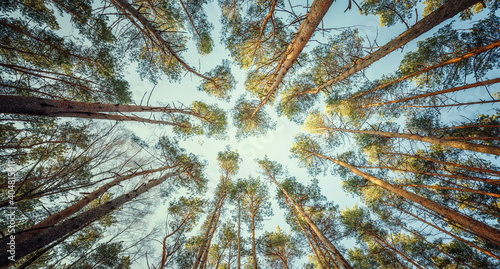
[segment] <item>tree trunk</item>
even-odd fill
[[[497,186],[500,186],[500,180],[473,177],[465,176],[458,174],[459,175],[453,174],[445,174],[428,172],[424,171],[410,170],[388,166],[377,166],[373,167],[369,166],[360,167],[355,165],[356,168],[379,169],[387,169],[400,172],[412,173],[416,174],[425,175],[431,176],[443,181],[450,182],[441,178],[450,178],[466,180],[474,181],[479,182],[486,183]],[[490,194],[494,197],[500,196],[499,194]],[[480,193],[482,192],[477,192]]]
[[[464,106],[482,104],[492,103],[496,103],[500,102],[500,100],[490,100],[486,101],[482,101],[463,103],[450,104],[436,105],[405,105],[400,107],[423,108],[436,108],[447,107]]]
[[[209,247],[210,246],[211,236],[213,236],[212,230],[215,225],[214,223],[216,223],[220,212],[219,211],[219,206],[221,207],[222,205],[221,200],[223,199],[219,199],[215,205],[215,207],[212,213],[210,221],[207,228],[205,232],[204,238],[201,245],[199,249],[194,263],[192,267],[192,269],[194,269],[201,268],[203,264],[202,263],[205,256],[205,253]]]
[[[450,232],[421,218],[414,214],[395,205],[388,203],[386,203],[390,206],[402,212],[407,214],[420,221],[454,238],[455,239],[460,241],[467,245],[476,249],[481,252],[486,254],[500,261],[500,257],[497,256],[491,252],[472,243],[458,236],[457,236]]]
[[[118,177],[114,180],[102,186],[98,189],[91,193],[72,205],[61,211],[48,217],[37,224],[31,227],[27,230],[16,236],[16,240],[22,241],[38,233],[40,229],[48,228],[53,226],[62,220],[69,217],[83,208],[97,198],[104,194],[108,190],[112,187],[117,185],[122,182],[131,178],[152,173],[162,171],[170,167],[162,167],[162,168],[147,170],[140,172],[134,173],[124,176]]]
[[[441,249],[437,246],[430,242],[423,236],[414,230],[405,227],[402,223],[395,219],[391,217],[389,217],[389,219],[395,222],[403,229],[409,232],[415,236],[419,238],[427,244],[435,249],[444,255],[449,257],[455,260],[458,264],[462,264],[468,267],[469,268],[474,269],[464,261],[463,261]]]
[[[425,33],[446,20],[452,17],[476,3],[481,2],[478,0],[448,0],[439,8],[418,22],[409,29],[374,52],[358,60],[350,66],[346,66],[348,69],[321,85],[301,94],[312,94],[320,92],[322,89],[339,82],[362,70],[392,52],[403,46],[414,39]]]
[[[231,268],[230,264],[231,266],[231,255],[232,241],[229,242],[228,256],[228,260],[227,269],[230,269]]]
[[[255,215],[252,211],[251,216],[251,229],[252,243],[252,247],[253,265],[253,269],[257,269],[257,256],[256,251],[255,232]],[[253,209],[253,200],[251,206]]]
[[[493,170],[484,168],[473,167],[456,163],[454,163],[443,161],[438,160],[431,158],[415,155],[406,154],[402,153],[394,152],[387,152],[384,151],[380,152],[389,155],[393,155],[404,156],[406,157],[420,159],[432,162],[449,166],[452,166],[460,168],[478,172],[482,173],[486,173],[498,175],[500,176],[500,171]],[[494,185],[500,184],[500,180],[494,180],[497,182],[493,183],[487,182]]]
[[[382,247],[386,249],[390,252],[392,252],[391,251],[396,253],[404,259],[412,264],[416,267],[420,269],[424,269],[409,257],[392,246],[382,238],[373,233],[369,232],[370,235],[375,238],[375,241]]]
[[[104,112],[159,112],[172,114],[175,113],[194,116],[200,118],[204,117],[195,113],[189,109],[178,109],[167,107],[159,107],[112,104],[90,103],[63,100],[49,99],[36,97],[4,95],[0,95],[0,113],[21,114],[36,116],[61,117],[71,117],[84,118],[103,119],[123,121],[134,121],[161,124],[178,126],[183,127],[178,124],[166,121],[154,120],[133,116],[118,115],[101,113]]]
[[[294,208],[289,202],[287,198],[285,198],[285,201],[290,208],[290,209],[296,220],[299,226],[303,232],[312,250],[322,269],[326,269],[324,264],[323,263],[312,242],[310,236],[305,229],[299,219],[296,212],[295,212]]]
[[[317,247],[317,250],[320,256],[325,261],[325,265],[328,267],[330,267],[328,260],[325,254],[322,250],[323,247],[324,249],[324,245],[316,239],[317,236],[315,236],[310,226],[308,226],[309,232],[310,232],[312,241],[314,242]],[[335,269],[339,269],[335,261],[328,251],[328,250],[325,249],[325,252],[326,250],[328,256],[331,258],[331,262],[333,265]]]
[[[369,107],[380,106],[388,104],[392,104],[397,103],[404,102],[416,99],[439,95],[442,94],[453,92],[460,91],[472,88],[499,83],[500,83],[500,78],[496,78],[496,79],[487,80],[461,86],[451,88],[439,91],[431,92],[423,94],[413,96],[396,100],[377,103],[368,104],[359,106],[358,108],[365,108]]]
[[[156,180],[152,180],[136,189],[131,191],[116,198],[97,207],[84,212],[55,226],[43,230],[26,240],[16,242],[15,259],[18,260],[35,251],[69,234],[71,234],[99,219],[145,192],[162,183],[167,179],[173,176],[180,174],[180,172],[173,172],[165,175]],[[0,250],[0,268],[6,268],[14,262],[7,258],[11,255],[7,252],[7,247],[3,247]],[[5,246],[7,242],[2,241],[2,245]]]
[[[241,269],[241,210],[240,197],[238,197],[238,222],[237,241],[237,269]]]
[[[426,208],[444,217],[453,221],[466,228],[470,232],[500,247],[500,231],[474,219],[470,217],[457,212],[447,207],[425,198],[400,188],[357,169],[353,166],[330,157],[311,152],[311,154],[320,158],[325,159],[344,167],[350,170],[354,173],[387,190],[390,192],[397,194]]]
[[[450,147],[461,149],[485,153],[489,154],[500,155],[500,147],[497,147],[484,145],[469,143],[461,141],[456,141],[450,140],[429,136],[423,136],[415,134],[397,133],[380,131],[360,130],[355,130],[338,128],[328,127],[322,127],[320,128],[315,128],[318,130],[330,130],[334,131],[355,133],[375,135],[380,136],[394,138],[401,138],[419,141],[440,145]]]
[[[293,205],[302,218],[304,219],[318,237],[333,254],[337,260],[337,261],[343,268],[350,269],[352,268],[342,255],[337,249],[324,235],[321,231],[312,221],[308,216],[302,209],[288,193],[277,181],[269,172],[265,166],[267,174],[278,187],[285,195],[285,196]]]
[[[267,94],[257,107],[256,107],[249,118],[253,118],[255,115],[276,91],[279,85],[280,85],[288,71],[296,60],[306,45],[334,1],[332,0],[315,0],[312,4],[304,19],[295,35],[295,37],[291,42],[282,57],[278,65],[277,70],[273,76],[273,83],[269,88]]]
[[[211,241],[213,238],[218,227],[218,223],[222,209],[223,204],[225,199],[225,194],[221,201],[218,209],[216,218],[211,230],[206,247],[204,252],[202,258],[200,265],[200,268],[204,268],[206,265],[208,258],[209,250],[210,252]]]
[[[405,80],[419,75],[444,66],[456,63],[482,53],[496,48],[500,46],[500,41],[496,41],[490,44],[472,49],[460,56],[429,66],[423,68],[410,74],[406,75],[392,81],[383,84],[364,92],[355,95],[344,101],[348,102],[354,99],[372,92],[388,87],[397,83]],[[449,1],[445,3],[450,3],[454,1]]]

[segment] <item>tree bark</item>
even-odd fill
[[[23,241],[16,242],[15,260],[18,260],[35,251],[69,234],[73,233],[97,220],[140,195],[148,191],[152,188],[162,183],[167,179],[173,176],[180,174],[180,172],[171,172],[155,180],[151,180],[147,183],[134,190],[133,190],[97,207],[84,212],[55,226],[43,230],[30,238]],[[14,262],[8,259],[9,255],[6,247],[2,247],[0,250],[0,268],[6,268],[14,263]],[[2,246],[7,246],[3,239],[2,241]]]
[[[205,268],[205,266],[208,260],[208,255],[210,250],[211,242],[216,231],[218,227],[217,225],[220,218],[220,215],[221,213],[224,200],[225,197],[224,197],[221,202],[217,212],[217,216],[214,223],[212,228],[210,234],[205,250],[203,254],[201,262],[199,267],[201,268]]]
[[[306,222],[311,228],[318,237],[333,254],[337,260],[337,261],[343,268],[350,269],[352,268],[342,255],[337,249],[324,235],[321,231],[312,221],[304,211],[295,201],[281,185],[277,181],[269,172],[266,167],[263,167],[266,171],[267,174],[278,187],[285,195],[285,196],[293,205],[299,214]]]
[[[367,94],[390,86],[405,80],[419,75],[441,67],[459,62],[465,60],[474,56],[496,48],[500,46],[500,41],[496,41],[492,43],[484,46],[478,47],[471,49],[464,54],[460,56],[429,66],[423,68],[410,74],[403,76],[399,78],[383,84],[364,92],[355,95],[344,101],[348,102],[354,99]],[[449,1],[446,3],[450,3],[453,1]]]
[[[387,204],[392,207],[393,207],[398,210],[409,215],[418,220],[448,235],[449,235],[455,239],[460,241],[468,245],[469,246],[474,248],[481,252],[486,254],[500,261],[500,257],[497,256],[491,252],[468,241],[458,236],[457,236],[450,232],[421,218],[414,214],[395,205],[388,203]]]
[[[339,82],[362,70],[375,62],[408,43],[414,39],[425,33],[446,20],[452,17],[476,3],[481,2],[478,0],[450,0],[445,2],[442,6],[418,22],[409,29],[374,52],[358,60],[350,66],[346,66],[347,70],[343,72],[321,85],[315,88],[301,94],[314,94],[329,86]]]
[[[433,162],[440,164],[452,166],[461,168],[482,173],[486,173],[498,175],[500,176],[500,171],[493,170],[489,169],[474,167],[463,165],[456,163],[441,161],[431,158],[414,155],[407,154],[395,152],[381,152],[385,154],[392,155],[404,156],[406,157],[420,159]],[[500,180],[495,180],[500,183]],[[496,183],[492,185],[497,185]]]
[[[217,203],[211,215],[210,221],[207,228],[206,229],[202,243],[199,248],[198,251],[195,261],[192,267],[192,269],[196,269],[201,266],[200,265],[202,261],[204,253],[208,243],[213,224],[217,215],[218,203]]]
[[[204,116],[195,113],[189,109],[178,109],[167,107],[157,107],[129,105],[109,104],[78,102],[74,101],[50,99],[35,97],[22,96],[0,95],[0,113],[16,114],[20,114],[36,116],[84,118],[113,120],[122,121],[132,121],[177,126],[186,128],[189,126],[184,126],[173,122],[158,120],[154,120],[133,116],[120,115],[101,113],[104,112],[115,112],[119,113],[130,112],[159,112],[171,114],[177,113],[194,116],[200,118]]]
[[[44,116],[59,117],[63,114],[68,113],[89,113],[112,112],[160,112],[172,114],[175,113],[190,115],[197,115],[190,109],[180,109],[165,107],[111,104],[93,103],[82,102],[63,100],[51,99],[28,96],[0,95],[0,113],[23,114]]]
[[[360,130],[355,130],[338,128],[330,127],[323,127],[315,129],[319,130],[330,130],[335,131],[355,133],[376,135],[385,137],[396,138],[401,138],[419,141],[440,145],[450,147],[466,150],[474,151],[484,153],[496,155],[500,155],[500,147],[497,147],[484,145],[469,143],[461,141],[456,141],[450,140],[429,136],[423,136],[415,134],[397,133],[380,131]]]
[[[379,106],[409,101],[411,100],[433,96],[453,92],[460,91],[472,88],[499,83],[500,83],[500,78],[494,78],[496,79],[487,80],[461,86],[451,88],[439,91],[431,92],[423,94],[413,96],[396,100],[377,103],[368,104],[359,106],[358,108],[363,108]]]
[[[256,251],[255,232],[255,215],[252,211],[251,214],[251,228],[252,246],[253,265],[253,269],[257,269],[257,256]],[[253,198],[251,201],[251,210],[253,210]]]
[[[478,236],[500,247],[500,231],[470,217],[457,212],[447,207],[425,198],[395,186],[389,183],[357,169],[353,166],[346,163],[330,157],[318,154],[319,153],[309,152],[313,155],[320,158],[325,159],[344,167],[350,170],[354,173],[383,188],[402,197],[418,204],[444,217],[453,221],[466,228],[469,232]]]
[[[334,1],[332,0],[315,0],[312,4],[304,20],[296,33],[294,38],[289,45],[286,51],[283,55],[278,65],[277,70],[273,76],[273,82],[264,98],[251,114],[250,118],[253,118],[257,112],[261,109],[264,104],[266,104],[271,97],[276,91],[281,82],[282,82],[288,71],[292,66],[304,48]]]
[[[322,269],[326,269],[324,264],[321,259],[311,240],[310,236],[305,229],[299,219],[296,212],[295,212],[294,208],[290,203],[286,197],[285,200],[285,201],[290,208],[290,209],[296,220],[299,226],[303,232],[312,250]]]

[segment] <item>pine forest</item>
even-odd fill
[[[500,269],[500,33],[499,0],[43,0],[0,0],[0,268],[97,269],[301,269],[401,268]]]

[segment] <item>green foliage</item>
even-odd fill
[[[17,17],[7,18],[1,23],[5,26],[0,30],[1,57],[0,61],[6,64],[1,67],[3,81],[2,94],[30,95],[44,97],[60,98],[78,101],[97,102],[130,103],[131,98],[127,83],[121,76],[122,67],[121,62],[116,54],[117,44],[112,43],[114,38],[108,27],[106,16],[95,14],[89,1],[83,1],[76,7],[74,1],[59,1],[53,5],[46,5],[46,1],[29,1],[24,4],[20,2],[13,2],[7,5],[2,2],[3,11],[8,17],[10,12],[20,11],[26,13],[27,17]],[[72,25],[79,29],[82,38],[70,38],[64,37],[54,30],[59,30],[57,19],[54,15],[56,9],[62,14],[69,15],[72,20]]]
[[[191,106],[192,107],[178,112],[174,111],[173,113],[166,113],[163,115],[163,119],[172,123],[174,132],[182,138],[186,138],[198,135],[206,135],[207,137],[226,138],[227,122],[225,111],[221,109],[216,105],[211,105],[198,101],[193,101]],[[193,118],[197,120],[193,123]]]
[[[223,25],[227,30],[223,32],[222,40],[230,52],[232,57],[239,65],[242,69],[249,69],[253,67],[257,69],[264,68],[268,68],[270,63],[277,62],[289,43],[290,37],[288,29],[279,17],[273,17],[273,23],[269,22],[265,25],[261,36],[261,28],[265,18],[269,11],[272,1],[248,1],[248,3],[241,1],[219,0],[223,16],[221,20]],[[284,1],[278,0],[277,7],[279,8],[284,6]]]
[[[399,22],[405,22],[411,19],[413,15],[414,8],[420,0],[412,0],[396,1],[398,2],[387,0],[380,1],[370,0],[363,0],[361,6],[360,13],[364,15],[370,15],[368,14],[379,15],[380,26],[391,26]]]
[[[323,167],[322,166],[315,157],[314,154],[321,154],[321,147],[319,143],[310,136],[305,134],[300,134],[295,137],[294,143],[290,149],[292,156],[298,159],[303,166],[307,168],[309,173],[313,175],[317,175],[323,171]]]
[[[198,90],[203,91],[218,98],[222,100],[229,101],[230,97],[230,92],[234,89],[236,82],[231,72],[230,64],[228,60],[223,60],[222,65],[217,66],[212,70],[204,75],[212,79],[210,80],[206,80],[199,86]]]
[[[218,153],[217,158],[218,164],[220,168],[222,174],[226,175],[227,177],[234,176],[236,175],[239,169],[239,163],[241,162],[241,158],[240,158],[238,153],[237,150],[233,151],[232,152],[229,146],[227,146],[225,150]]]
[[[71,268],[75,268],[82,269],[92,267],[103,269],[119,269],[129,269],[131,265],[130,258],[129,256],[122,256],[120,255],[123,249],[121,242],[114,242],[116,243],[100,244],[93,250],[91,254],[87,256],[85,260],[82,260],[71,265]]]
[[[267,131],[275,129],[275,124],[273,120],[271,120],[265,111],[261,108],[252,118],[252,113],[258,105],[258,100],[251,101],[247,101],[242,95],[237,101],[233,113],[233,123],[237,129],[236,137],[240,139],[248,137],[254,135],[264,135]]]
[[[299,259],[303,254],[297,241],[289,234],[283,233],[278,225],[275,232],[265,232],[259,239],[259,249],[263,254],[270,268],[283,268],[282,263],[288,267],[292,264],[294,259]]]
[[[202,102],[197,101],[193,101],[191,108],[195,114],[201,121],[201,128],[203,128],[203,133],[208,137],[212,137],[221,138],[225,137],[226,132],[227,128],[227,120],[225,111],[221,109],[215,105],[209,105]]]
[[[302,123],[308,110],[315,105],[319,97],[317,94],[311,95],[312,94],[296,95],[313,88],[316,86],[310,78],[309,76],[305,75],[294,79],[290,82],[286,82],[285,87],[281,94],[281,99],[277,106],[277,112],[280,116],[284,116],[293,121],[297,123]]]
[[[272,215],[272,211],[269,192],[266,185],[261,181],[259,177],[255,178],[250,176],[243,180],[245,188],[243,189],[242,196],[242,201],[241,206],[245,213],[242,218],[249,223],[252,217],[255,218],[255,223],[257,227],[261,224],[264,219],[264,217]]]
[[[168,212],[173,217],[177,220],[172,222],[172,226],[176,226],[180,224],[184,218],[190,215],[191,217],[187,221],[186,227],[182,230],[190,231],[196,224],[197,219],[198,220],[205,208],[207,204],[207,202],[199,197],[187,197],[182,196],[179,198],[169,203]]]
[[[314,48],[307,59],[308,65],[307,71],[297,75],[291,82],[287,83],[281,97],[281,101],[277,108],[277,112],[300,124],[320,97],[315,94],[300,94],[305,92],[314,91],[323,84],[332,79],[353,65],[365,55],[364,47],[365,40],[359,34],[357,29],[353,28],[344,31],[337,35],[330,37],[327,43],[321,44]],[[337,96],[345,91],[350,91],[351,88],[357,85],[364,80],[362,76],[355,74],[347,79],[321,90],[330,98]]]
[[[196,46],[198,51],[201,55],[209,54],[213,48],[213,41],[211,37],[211,33],[213,30],[213,25],[209,22],[203,6],[207,4],[210,0],[183,0],[181,4],[184,10],[183,16],[185,28],[189,29],[192,35],[192,39],[196,42]]]
[[[207,179],[205,178],[204,171],[206,165],[206,161],[200,161],[198,157],[193,154],[188,154],[185,149],[181,148],[178,141],[175,139],[169,138],[164,136],[160,138],[156,147],[161,150],[161,155],[166,165],[174,166],[179,173],[171,182],[174,187],[187,187],[191,192],[200,193],[206,189]]]

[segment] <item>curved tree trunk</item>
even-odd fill
[[[377,103],[368,104],[359,106],[358,108],[363,108],[379,106],[390,104],[399,103],[421,98],[425,98],[430,96],[434,96],[447,93],[460,91],[472,88],[489,85],[493,84],[500,83],[500,78],[496,78],[490,80],[482,81],[461,86],[451,88],[439,91],[431,92],[426,93],[396,100]]]
[[[494,258],[499,261],[500,261],[500,257],[497,256],[491,252],[458,236],[457,236],[450,232],[440,227],[425,220],[410,212],[390,203],[386,203],[390,206],[402,212],[407,214],[420,221],[450,236],[457,240],[462,242],[467,245],[485,254]]]
[[[500,247],[500,231],[468,216],[462,214],[428,199],[415,194],[395,186],[389,183],[357,169],[353,166],[346,163],[330,157],[318,154],[319,153],[310,152],[311,154],[320,158],[325,159],[344,167],[350,170],[354,173],[383,188],[402,197],[418,204],[446,218],[451,220],[464,227],[470,232]]]

